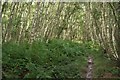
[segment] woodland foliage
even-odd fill
[[[6,78],[84,78],[86,73],[87,62],[87,58],[90,54],[93,55],[95,61],[97,61],[95,66],[96,68],[95,75],[98,76],[103,76],[99,73],[109,72],[107,69],[105,69],[106,66],[111,69],[113,69],[106,65],[109,63],[108,59],[102,53],[100,49],[95,43],[93,46],[91,42],[87,43],[79,43],[69,41],[59,40],[53,39],[55,40],[51,40],[47,43],[39,41],[34,42],[31,44],[27,44],[29,43],[25,42],[19,45],[13,42],[10,42],[3,44],[3,76]],[[99,65],[103,64],[102,65],[102,66]],[[117,74],[117,72],[114,73]],[[105,70],[107,71],[104,71]]]
[[[104,72],[112,73],[114,75],[120,76],[118,73],[120,73],[120,34],[120,2],[100,2],[96,3],[88,2],[84,3],[80,2],[70,2],[72,3],[64,2],[31,2],[27,3],[13,2],[10,3],[5,1],[2,5],[2,41],[3,47],[2,45],[3,61],[3,73],[4,77],[9,78],[13,77],[18,78],[27,78],[31,77],[36,78],[43,77],[50,78],[55,77],[53,78],[67,77],[80,78],[85,76],[84,74],[86,73],[84,69],[86,65],[87,56],[90,55],[94,57],[95,67],[94,73],[95,77],[100,77],[104,75]],[[109,66],[109,61],[111,63]]]

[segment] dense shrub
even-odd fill
[[[3,53],[3,76],[7,78],[79,78],[85,76],[82,74],[84,74],[83,70],[86,68],[87,62],[87,57],[88,55],[92,55],[95,59],[95,60],[99,62],[99,60],[106,60],[104,59],[98,58],[101,56],[103,57],[99,49],[99,46],[90,42],[82,43],[78,43],[70,41],[63,40],[59,40],[53,39],[55,40],[51,40],[47,43],[46,43],[43,41],[36,41],[31,44],[29,44],[26,42],[19,44],[12,42],[3,43],[2,51]],[[97,63],[97,67],[99,68],[99,65],[102,63]]]

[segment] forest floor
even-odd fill
[[[88,56],[91,55],[92,55],[94,64],[93,65],[93,77],[98,78],[118,78],[119,73],[119,69],[115,66],[115,62],[111,60],[110,60],[106,57],[105,56],[100,48],[97,44],[93,44],[92,42],[81,43],[71,42],[73,41],[57,40],[52,40],[47,43],[43,42],[35,42],[31,44],[25,43],[21,43],[20,45],[13,42],[8,42],[3,44],[2,50],[3,56],[3,76],[6,78],[48,78],[85,78],[87,73],[87,69],[88,63],[87,64]]]

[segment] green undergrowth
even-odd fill
[[[97,76],[101,75],[102,73],[99,71],[103,71],[103,73],[106,69],[106,64],[110,63],[109,62],[109,60],[105,57],[104,56],[101,49],[100,48],[97,44],[90,42],[79,43],[66,40],[54,39],[52,40],[51,40],[47,43],[43,41],[36,41],[31,44],[29,44],[26,42],[18,44],[13,42],[9,42],[3,43],[2,49],[3,63],[2,61],[3,69],[3,74],[4,78],[78,78],[85,77],[87,64],[87,58],[89,55],[93,57],[94,61],[94,75]]]

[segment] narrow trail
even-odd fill
[[[88,63],[86,76],[86,80],[92,80],[93,76],[93,59],[90,55],[88,58],[88,62],[87,60]]]
[[[85,78],[87,80],[91,80],[95,78],[98,78],[103,79],[101,78],[105,79],[104,78],[108,79],[113,78],[111,79],[116,78],[120,80],[120,76],[119,78],[117,75],[114,75],[110,72],[106,72],[102,73],[102,76],[101,77],[97,77],[95,76],[95,72],[93,72],[97,69],[93,66],[95,66],[95,60],[92,58],[94,57],[88,56],[87,63],[86,73]]]

